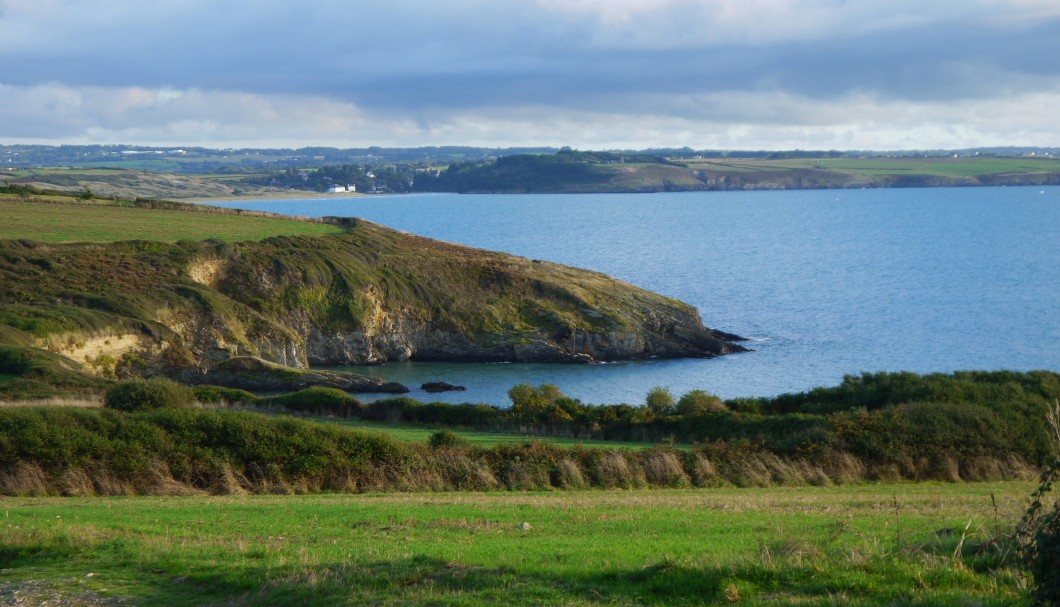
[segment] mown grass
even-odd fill
[[[75,597],[80,593],[126,597],[136,605],[496,605],[699,605],[703,604],[780,605],[1013,605],[1022,601],[1023,581],[1004,557],[1006,544],[991,541],[1011,530],[1032,488],[1026,483],[946,485],[930,484],[871,485],[854,487],[547,493],[433,494],[292,497],[92,498],[5,499],[0,527],[0,584],[36,583],[56,596]]]
[[[483,447],[493,447],[499,445],[508,445],[521,444],[531,440],[538,440],[543,443],[564,446],[639,449],[648,448],[659,445],[659,443],[581,439],[560,437],[539,437],[522,434],[515,434],[458,429],[450,430],[472,445]],[[319,418],[319,421],[338,424],[354,429],[380,433],[405,442],[424,443],[436,432],[442,429],[406,424],[395,424],[349,419]],[[690,445],[674,445],[677,449],[690,448]]]
[[[126,240],[147,240],[165,242],[188,240],[216,239],[233,242],[242,241],[258,241],[275,236],[313,236],[342,233],[343,229],[334,225],[277,218],[124,207],[111,204],[54,204],[43,202],[18,200],[15,196],[0,197],[0,206],[5,220],[0,225],[0,239],[24,239],[55,243],[70,242],[110,242]]]

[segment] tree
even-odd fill
[[[722,399],[715,395],[704,391],[696,389],[689,392],[682,396],[677,404],[677,412],[682,415],[688,417],[693,417],[707,414],[727,411],[728,409]]]
[[[659,416],[666,416],[676,413],[676,403],[673,395],[669,389],[661,386],[656,386],[649,391],[646,397],[646,406],[654,413]]]

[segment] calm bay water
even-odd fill
[[[401,363],[355,369],[415,387],[424,381],[439,380],[467,386],[468,392],[429,396],[414,390],[414,398],[507,404],[506,390],[516,383],[556,383],[569,395],[594,403],[639,402],[654,385],[667,386],[677,395],[697,387],[726,397],[771,395],[839,383],[844,374],[877,371],[946,372],[963,369],[1060,370],[1060,188],[1023,187],[584,195],[432,195],[235,202],[219,205],[308,216],[355,216],[429,237],[601,271],[699,307],[706,325],[752,338],[753,352],[707,360],[679,360],[587,365]]]

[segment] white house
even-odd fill
[[[356,185],[349,184],[345,186],[334,185],[328,188],[327,191],[329,193],[356,192]]]

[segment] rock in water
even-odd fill
[[[438,393],[450,391],[465,391],[467,387],[463,386],[455,385],[445,382],[426,382],[421,385],[421,389],[429,393]]]

